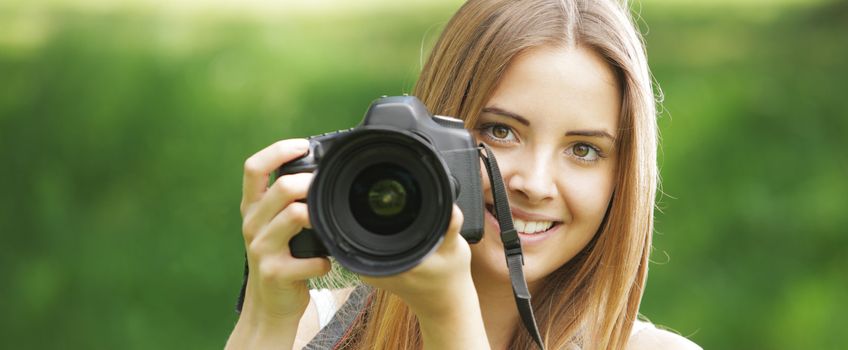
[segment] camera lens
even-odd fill
[[[350,205],[353,216],[360,225],[367,230],[380,235],[393,235],[409,227],[419,214],[421,203],[421,196],[419,188],[412,175],[405,169],[397,165],[389,163],[378,163],[365,168],[357,175],[352,184],[349,197]]]
[[[383,276],[405,271],[418,263],[440,242],[449,223],[454,198],[447,166],[427,140],[416,134],[402,129],[366,128],[362,127],[338,139],[324,156],[309,191],[309,213],[315,232],[330,253],[344,266],[354,272],[371,276]]]
[[[372,187],[368,193],[369,204],[372,211],[381,216],[386,217],[395,215],[402,211],[406,203],[406,191],[396,180],[386,179],[378,182]]]

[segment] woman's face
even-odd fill
[[[542,279],[570,260],[585,247],[599,229],[613,192],[617,160],[615,141],[618,132],[621,95],[614,74],[603,59],[590,49],[544,46],[529,50],[513,60],[505,75],[474,126],[474,135],[493,149],[503,176],[517,230],[521,239],[525,260],[525,276],[531,284]],[[472,269],[476,280],[481,277],[500,283],[508,278],[498,224],[492,213],[492,194],[488,179],[484,174],[484,191],[487,208],[484,239],[472,247]]]

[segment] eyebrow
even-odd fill
[[[566,132],[565,136],[576,136],[597,137],[604,137],[609,139],[615,142],[615,137],[603,130],[576,130],[572,131]]]
[[[481,112],[495,114],[511,118],[528,127],[530,124],[529,120],[515,113],[508,111],[502,109],[497,107],[485,107]]]
[[[496,107],[485,107],[481,112],[495,114],[511,118],[528,127],[530,124],[529,120],[518,114]],[[615,137],[603,130],[573,130],[565,133],[566,136],[574,136],[597,137],[603,137],[615,141]]]

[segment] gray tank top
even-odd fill
[[[358,317],[364,317],[365,307],[368,303],[372,290],[369,286],[359,285],[353,290],[346,301],[342,306],[335,314],[328,324],[322,328],[318,333],[303,349],[312,350],[317,350],[336,349],[345,338],[349,336],[348,332],[351,326]]]

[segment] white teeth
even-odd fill
[[[518,219],[514,219],[515,229],[519,232],[525,234],[532,234],[546,231],[553,225],[553,221],[529,221],[529,222]]]
[[[525,232],[525,222],[517,219],[515,219],[514,222],[515,229],[519,232]]]

